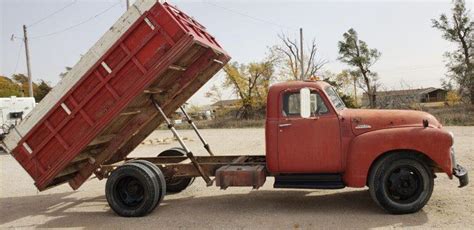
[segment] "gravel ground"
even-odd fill
[[[201,179],[197,179],[193,185],[180,194],[167,195],[161,206],[149,215],[141,218],[124,218],[116,216],[110,209],[105,199],[104,193],[105,181],[92,180],[87,182],[78,191],[72,191],[66,184],[40,193],[36,190],[32,180],[15,160],[7,154],[0,154],[0,228],[103,228],[120,229],[137,227],[142,228],[175,229],[179,228],[208,229],[303,229],[321,228],[325,229],[344,228],[366,229],[371,228],[423,228],[465,229],[474,226],[474,188],[472,184],[462,189],[457,188],[457,181],[452,181],[440,173],[435,182],[435,188],[431,199],[424,209],[417,213],[408,215],[390,215],[385,213],[373,203],[367,189],[319,190],[300,190],[272,189],[273,180],[269,179],[263,188],[256,190],[248,188],[230,188],[222,191],[216,187],[207,188]],[[216,154],[264,154],[264,129],[224,129],[222,130],[203,130],[203,134],[207,139]],[[467,168],[470,172],[474,172],[474,127],[446,127],[455,133],[455,146],[457,153],[457,160]],[[156,131],[148,139],[133,152],[131,156],[153,156],[163,150],[177,145],[168,131]],[[199,155],[204,155],[205,151],[196,137],[190,130],[182,132],[190,147]]]

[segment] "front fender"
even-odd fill
[[[444,130],[436,128],[412,127],[402,127],[398,128],[383,129],[365,133],[358,136],[353,139],[350,145],[347,156],[347,164],[343,179],[348,187],[365,187],[367,178],[372,163],[380,156],[385,153],[397,150],[409,150],[418,152],[423,154],[429,158],[452,179],[452,165],[450,152],[453,141],[448,132]]]

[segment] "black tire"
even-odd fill
[[[112,172],[106,183],[106,198],[112,210],[121,216],[128,217],[137,217],[146,215],[154,208],[159,200],[160,188],[158,185],[158,180],[156,177],[154,172],[145,166],[137,163],[128,163],[119,167]]]
[[[412,153],[395,153],[387,156],[376,162],[371,171],[368,182],[370,194],[372,198],[377,204],[388,212],[394,214],[405,214],[417,212],[424,207],[432,195],[434,183],[434,177],[432,172],[428,166],[423,161],[423,160]]]
[[[178,193],[184,190],[193,183],[195,179],[194,177],[176,178],[170,177],[172,178],[166,178],[166,189],[167,193]],[[186,155],[186,151],[184,149],[176,147],[177,148],[172,148],[164,151],[159,154],[158,156],[184,156]]]
[[[165,177],[163,173],[158,166],[148,161],[144,160],[134,160],[130,162],[141,164],[145,166],[149,169],[153,171],[158,180],[158,184],[160,188],[159,191],[159,200],[156,204],[154,208],[161,202],[166,194],[166,184]]]

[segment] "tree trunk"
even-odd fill
[[[254,114],[253,110],[254,110],[252,105],[250,104],[244,103],[240,109],[237,115],[238,118],[246,120],[249,120],[253,118],[253,114]]]
[[[377,106],[376,94],[377,90],[376,85],[373,85],[372,90],[372,94],[373,108],[376,108]]]
[[[367,94],[369,102],[369,108],[375,108],[376,106],[376,99],[375,99],[376,97],[374,93],[372,92],[369,93],[368,91]]]
[[[377,106],[376,101],[376,95],[374,91],[371,96],[372,106],[371,108],[376,108],[376,104]]]
[[[471,83],[470,86],[470,99],[471,105],[474,105],[474,83]]]
[[[370,108],[374,108],[376,107],[375,100],[375,90],[371,87],[370,80],[367,75],[367,73],[360,65],[361,70],[366,86],[367,90],[367,94],[369,101],[369,106]]]

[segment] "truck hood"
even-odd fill
[[[359,135],[366,132],[383,129],[402,127],[423,127],[423,120],[427,120],[430,127],[437,128],[441,128],[442,126],[433,115],[425,112],[408,110],[392,110],[370,109],[345,109],[340,113],[345,117],[350,119],[352,128],[355,135]]]

